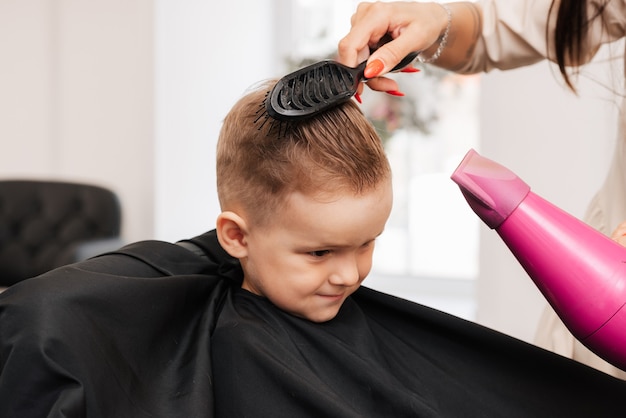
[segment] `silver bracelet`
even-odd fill
[[[450,8],[446,5],[441,3],[437,3],[446,11],[448,20],[446,28],[443,34],[438,39],[439,44],[437,49],[431,57],[427,58],[423,58],[420,53],[417,58],[422,63],[431,63],[435,61],[439,58],[445,47],[447,43],[452,21],[452,13]]]

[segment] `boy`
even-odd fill
[[[242,98],[225,119],[217,148],[217,182],[222,212],[217,221],[217,236],[222,247],[242,264],[243,276],[241,288],[230,289],[222,307],[211,340],[216,417],[391,417],[442,416],[573,416],[598,412],[572,403],[571,394],[575,386],[564,387],[562,379],[566,374],[550,355],[463,321],[440,318],[427,309],[359,287],[370,271],[375,238],[382,233],[392,205],[391,172],[379,137],[352,101],[311,118],[285,126],[258,118],[257,111],[271,85],[265,85]],[[421,328],[446,330],[435,336]],[[465,337],[447,339],[461,330]]]
[[[283,125],[256,119],[268,85],[244,96],[227,116],[220,137],[218,153],[218,189],[222,210],[215,230],[177,245],[154,241],[143,242],[24,281],[0,295],[0,417],[353,417],[480,416],[488,417],[623,416],[622,399],[626,383],[574,362],[484,328],[416,304],[360,287],[370,268],[374,241],[383,229],[391,207],[390,171],[378,137],[352,101],[306,120]]]
[[[240,260],[244,274],[242,288],[251,293],[268,298],[277,307],[293,315],[315,322],[323,322],[332,319],[348,296],[356,290],[370,270],[375,238],[382,233],[392,206],[391,172],[381,141],[355,104],[351,102],[299,123],[285,126],[255,120],[257,111],[271,85],[265,85],[243,97],[226,116],[217,147],[217,187],[222,211],[217,220],[217,236],[222,247],[232,256]]]

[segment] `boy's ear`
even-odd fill
[[[244,219],[235,213],[230,211],[225,211],[218,216],[216,224],[216,230],[219,243],[224,249],[227,252],[233,257],[240,259],[247,256],[247,244],[246,240],[247,230],[247,225]]]

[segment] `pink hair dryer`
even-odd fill
[[[626,267],[626,249],[609,238],[530,191],[530,187],[508,169],[470,150],[452,175],[452,180],[458,184],[466,200],[474,211],[490,228],[495,229],[562,320],[576,338],[602,358],[620,368],[626,370]]]

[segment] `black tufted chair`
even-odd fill
[[[117,248],[122,244],[120,237],[121,219],[121,208],[119,200],[112,191],[97,186],[68,182],[25,180],[0,180],[0,287],[5,287],[27,278],[33,277],[57,267],[77,261],[107,250]]]

